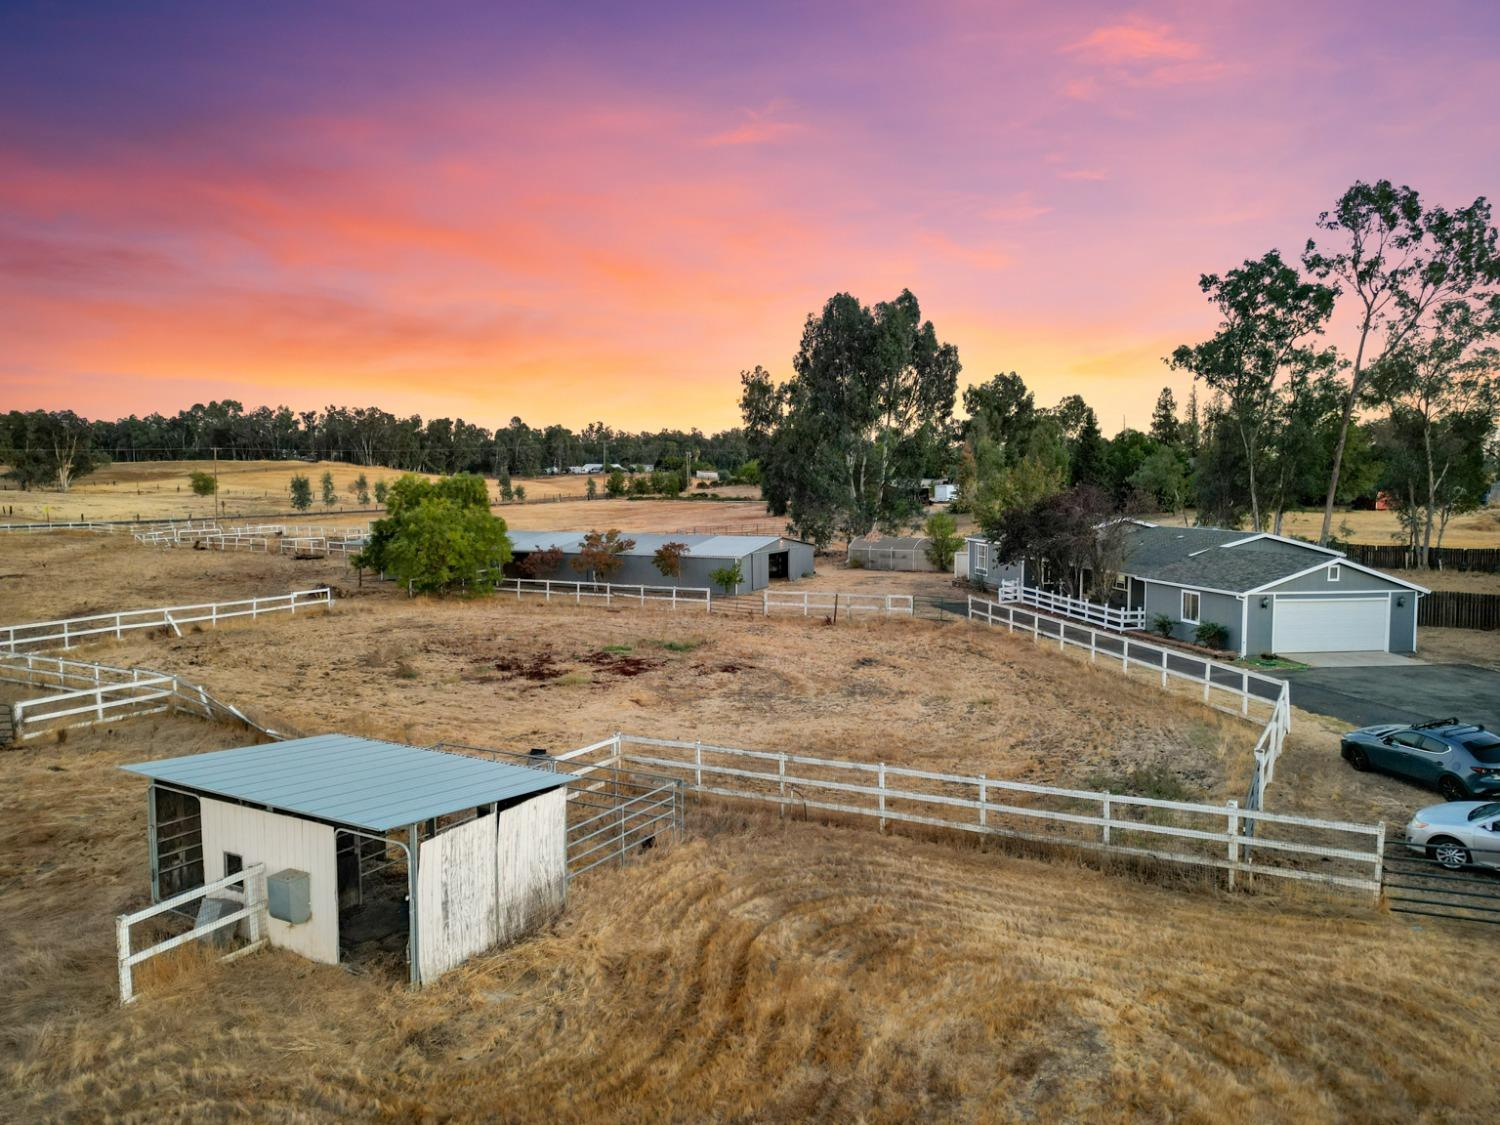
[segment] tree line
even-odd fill
[[[959,353],[940,338],[910,292],[870,307],[842,292],[807,319],[790,380],[777,384],[761,366],[742,373],[741,406],[749,452],[758,464],[768,505],[814,542],[911,527],[920,509],[919,481],[949,476],[982,527],[1001,529],[1006,514],[1034,508],[1061,492],[1085,487],[1120,509],[1195,511],[1199,523],[1279,531],[1288,510],[1322,508],[1321,544],[1331,540],[1335,506],[1382,497],[1424,559],[1453,515],[1478,507],[1496,474],[1497,373],[1500,369],[1500,253],[1487,199],[1454,209],[1428,204],[1411,187],[1357,182],[1320,216],[1297,258],[1272,250],[1198,282],[1220,317],[1211,337],[1175,348],[1163,362],[1194,379],[1184,405],[1163,388],[1147,432],[1128,427],[1106,439],[1093,409],[1077,394],[1043,408],[1015,371],[963,390],[964,419],[955,418]],[[1326,340],[1336,313],[1351,322],[1353,350],[1346,355]],[[1079,501],[1072,507],[1092,515],[1097,504]]]

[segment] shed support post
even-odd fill
[[[418,910],[418,876],[420,839],[419,824],[413,823],[407,829],[408,871],[408,907],[409,921],[408,950],[410,983],[415,986],[421,986],[419,917]]]

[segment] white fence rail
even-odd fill
[[[1128,609],[1101,604],[1087,600],[1021,585],[1014,580],[1004,580],[996,592],[998,602],[1018,601],[1054,614],[1058,614],[1117,631],[1141,630],[1145,628],[1145,611],[1141,609]]]
[[[15,650],[60,645],[64,650],[86,641],[103,637],[121,638],[126,632],[142,629],[166,628],[181,636],[181,626],[204,623],[214,626],[223,621],[244,617],[256,618],[264,614],[304,610],[317,607],[327,608],[333,604],[333,594],[327,587],[289,593],[214,603],[207,603],[125,611],[59,620],[0,626],[0,649]]]
[[[1254,752],[1257,769],[1245,802],[1248,809],[1259,809],[1291,727],[1290,690],[1288,682],[1181,650],[1168,648],[1114,633],[1102,633],[1089,627],[1037,613],[1011,602],[993,602],[971,596],[968,600],[969,619],[1004,626],[1011,632],[1029,634],[1035,642],[1056,641],[1060,650],[1088,651],[1090,662],[1117,665],[1126,675],[1135,668],[1150,672],[1165,690],[1174,681],[1201,687],[1202,701],[1216,709],[1265,723]]]
[[[712,592],[710,588],[576,582],[535,579],[501,579],[493,585],[497,592],[514,594],[517,600],[527,597],[538,597],[548,602],[557,601],[578,604],[664,605],[674,610],[680,607],[712,610]]]
[[[223,879],[198,887],[135,912],[117,916],[116,924],[119,985],[121,1004],[130,1004],[135,998],[134,966],[191,942],[203,939],[227,927],[245,923],[249,943],[224,955],[221,960],[232,960],[265,946],[268,921],[265,865],[257,863]],[[131,927],[169,912],[178,912],[192,901],[214,897],[230,899],[237,908],[214,916],[189,930],[137,951],[132,949]]]
[[[768,803],[781,807],[872,818],[883,829],[891,822],[960,830],[1223,871],[1230,886],[1242,875],[1311,882],[1379,896],[1385,825],[1297,817],[1241,808],[1233,801],[1219,805],[1148,798],[797,754],[739,749],[697,742],[618,734],[563,757],[572,759],[591,754],[598,764],[619,767],[641,766],[683,778],[689,788],[703,794]]]
[[[763,591],[762,608],[764,616],[785,612],[802,616],[847,614],[852,617],[861,615],[894,616],[913,616],[913,595],[892,594],[772,590],[768,588]]]

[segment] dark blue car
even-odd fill
[[[1341,754],[1355,770],[1377,770],[1407,778],[1439,791],[1449,802],[1500,796],[1500,737],[1479,725],[1467,724],[1451,718],[1411,725],[1385,724],[1356,729],[1342,737]]]

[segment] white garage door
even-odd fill
[[[1293,599],[1278,598],[1274,606],[1273,629],[1273,650],[1278,653],[1360,651],[1385,651],[1388,646],[1388,623],[1389,599],[1384,596],[1365,598]]]

